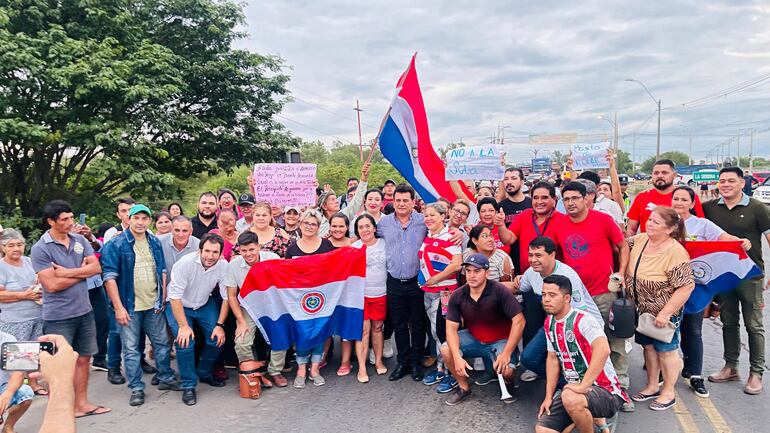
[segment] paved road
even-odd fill
[[[158,391],[153,387],[148,388],[146,405],[138,408],[128,407],[128,390],[123,386],[109,385],[103,372],[93,372],[90,389],[93,401],[114,408],[112,414],[78,419],[78,431],[83,432],[135,433],[140,432],[231,433],[265,431],[346,432],[532,432],[538,406],[542,400],[544,382],[523,383],[518,391],[519,401],[508,406],[499,401],[499,388],[494,384],[484,387],[475,387],[472,399],[456,407],[448,407],[433,389],[405,378],[395,383],[387,381],[385,376],[373,376],[370,384],[357,384],[354,375],[342,378],[334,376],[338,360],[323,371],[328,383],[322,387],[309,386],[301,391],[290,388],[268,390],[257,402],[238,398],[237,382],[233,378],[226,388],[199,387],[198,404],[192,407],[183,406],[180,393]],[[622,415],[618,432],[661,432],[748,432],[767,431],[770,423],[770,391],[755,397],[742,393],[742,383],[709,384],[711,399],[697,399],[682,379],[677,386],[679,402],[675,410],[657,414],[640,403],[635,413]],[[722,366],[720,322],[706,320],[703,331],[706,348],[705,373],[714,371]],[[37,431],[45,406],[45,398],[38,398],[18,427],[19,432]],[[644,384],[640,348],[635,346],[631,355],[632,392]],[[745,347],[742,355],[741,375],[748,375],[748,353]],[[765,318],[765,325],[770,327],[770,319]]]

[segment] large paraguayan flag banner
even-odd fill
[[[695,280],[695,288],[685,305],[684,312],[688,314],[702,312],[708,305],[716,294],[727,292],[733,290],[744,280],[761,276],[762,272],[759,268],[749,257],[743,249],[740,241],[693,241],[684,243],[691,259],[691,264]]]
[[[445,178],[445,168],[444,163],[437,154],[430,140],[427,117],[415,67],[415,54],[412,58],[410,64],[398,81],[396,91],[378,136],[378,144],[383,155],[416,191],[426,203],[432,203],[443,197],[453,202],[458,198]],[[459,186],[468,195],[464,185]]]
[[[360,340],[362,336],[364,292],[366,269],[366,253],[364,248],[344,247],[325,254],[301,257],[289,260],[273,260],[257,263],[250,269],[239,293],[241,304],[260,327],[274,350],[285,350],[295,344],[298,350],[305,351],[322,344],[329,336],[336,335],[349,340]]]

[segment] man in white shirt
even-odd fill
[[[116,215],[120,222],[119,226],[114,226],[106,231],[103,237],[103,243],[105,244],[115,236],[121,233],[129,228],[129,216],[128,214],[130,209],[136,202],[131,198],[118,198],[116,206]]]
[[[158,236],[163,250],[167,273],[170,277],[174,265],[184,256],[197,253],[200,244],[200,240],[192,235],[192,224],[189,217],[182,215],[178,215],[172,219],[172,229],[171,233]]]
[[[541,235],[530,242],[528,259],[531,266],[524,274],[516,278],[515,284],[520,292],[534,294],[524,301],[537,302],[537,309],[530,308],[524,309],[527,321],[533,320],[540,324],[538,332],[526,345],[521,357],[521,363],[533,374],[522,374],[522,381],[532,381],[545,376],[545,364],[547,356],[545,332],[542,325],[546,315],[542,308],[541,300],[543,284],[543,279],[551,275],[560,275],[568,278],[572,285],[571,303],[573,308],[589,313],[600,325],[604,323],[600,312],[577,273],[570,267],[556,259],[556,245],[552,239]]]
[[[195,389],[198,380],[216,387],[223,387],[225,383],[213,377],[212,370],[225,340],[224,323],[229,311],[228,302],[223,302],[218,313],[215,301],[210,295],[218,286],[222,292],[228,262],[220,259],[224,241],[218,234],[207,233],[201,239],[198,253],[185,255],[173,267],[168,293],[171,308],[166,308],[166,318],[176,339],[177,359],[183,391],[182,401],[187,405],[194,405],[197,401]],[[196,371],[195,362],[193,325],[199,325],[204,331],[205,346]]]
[[[236,320],[235,343],[235,350],[239,363],[254,360],[253,348],[256,343],[263,353],[268,348],[263,336],[256,333],[258,325],[252,318],[246,309],[241,306],[238,297],[239,292],[252,266],[264,260],[276,260],[281,258],[276,254],[268,251],[261,251],[257,235],[250,230],[241,234],[238,238],[238,244],[240,255],[235,257],[228,263],[225,275],[224,284],[227,289],[227,302]],[[269,368],[268,371],[278,387],[286,387],[288,383],[281,373],[285,360],[286,351],[271,352],[270,366],[276,368]],[[263,381],[267,381],[266,386],[271,386],[270,381],[263,376]],[[254,343],[257,337],[258,342]]]
[[[256,202],[255,198],[252,194],[248,193],[244,193],[239,196],[239,206],[242,213],[244,216],[236,221],[236,230],[238,233],[242,233],[248,230],[251,225],[253,221],[253,208]]]

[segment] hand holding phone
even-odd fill
[[[53,342],[23,341],[20,342],[4,342],[0,348],[0,369],[7,371],[36,371],[40,369],[40,352],[47,352],[53,356],[55,349]]]

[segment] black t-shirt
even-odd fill
[[[297,241],[293,241],[288,248],[286,252],[285,259],[291,259],[297,257],[307,256],[326,253],[334,250],[335,248],[331,242],[327,239],[322,239],[321,243],[319,247],[315,252],[307,253],[300,249],[298,245],[297,246]]]
[[[205,225],[199,218],[198,215],[191,218],[192,230],[192,235],[199,239],[204,235],[210,231],[217,227],[217,220],[216,215],[213,219],[209,225]]]
[[[526,195],[521,202],[514,202],[507,198],[500,201],[500,205],[506,215],[505,222],[506,227],[509,227],[515,217],[526,209],[532,208],[532,198]],[[511,245],[510,256],[514,264],[520,264],[520,255],[518,241]]]

